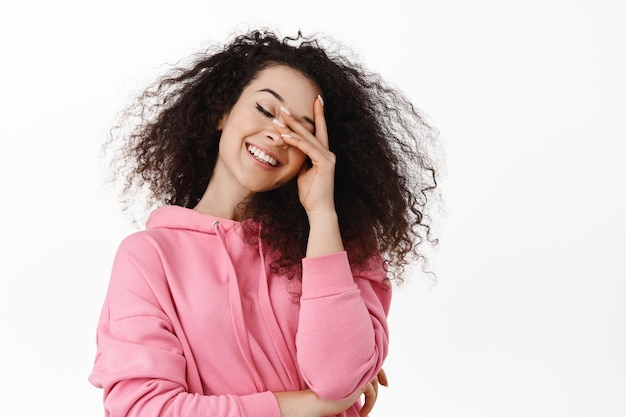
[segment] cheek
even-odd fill
[[[228,155],[229,151],[233,148],[233,141],[232,141],[228,131],[222,131],[222,132],[218,146],[218,155],[221,157]]]
[[[290,163],[292,163],[294,170],[296,174],[300,172],[300,170],[307,160],[307,157],[303,152],[294,150],[292,155],[290,157]]]
[[[279,181],[276,185],[281,186],[285,184],[294,178],[298,175],[306,159],[306,155],[299,151],[291,149],[289,156],[289,161],[288,170],[283,172]]]

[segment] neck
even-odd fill
[[[244,202],[247,196],[240,196],[226,190],[222,190],[218,185],[213,185],[215,182],[210,182],[207,189],[198,203],[193,209],[202,213],[211,215],[215,217],[240,221],[242,220],[241,203]]]
[[[245,189],[235,182],[231,184],[227,179],[231,177],[224,175],[220,175],[220,164],[218,163],[215,169],[207,187],[201,199],[194,208],[194,210],[217,217],[241,221],[242,217],[241,204],[251,195],[250,191]]]

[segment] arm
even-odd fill
[[[315,135],[309,132],[284,109],[281,115],[286,123],[281,132],[286,143],[299,149],[309,157],[312,164],[310,168],[304,165],[298,177],[298,189],[300,200],[308,216],[310,229],[307,245],[306,257],[303,261],[303,284],[297,340],[298,362],[306,382],[321,398],[338,399],[348,398],[374,378],[387,354],[388,332],[386,321],[390,299],[390,291],[384,288],[383,282],[387,275],[381,258],[372,259],[370,268],[353,275],[343,245],[334,202],[335,155],[330,151],[322,101],[318,98],[313,105],[315,120]]]
[[[382,366],[388,352],[388,328],[386,320],[391,299],[391,290],[383,285],[385,272],[380,258],[371,259],[369,269],[362,271],[351,271],[345,251],[321,257],[303,260],[303,283],[297,340],[298,364],[307,384],[322,398],[335,399],[347,398],[374,378]]]
[[[373,408],[377,399],[378,393],[378,385],[387,386],[387,378],[385,372],[381,369],[375,378],[351,397],[345,400],[339,401],[322,400],[314,394],[312,390],[275,393],[278,402],[280,407],[282,417],[319,417],[339,414],[355,403],[362,394],[364,397],[364,403],[359,413],[360,417],[367,417]]]

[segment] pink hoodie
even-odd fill
[[[122,242],[114,261],[109,287],[97,330],[97,354],[89,382],[103,389],[105,416],[188,417],[281,417],[273,392],[310,388],[322,398],[339,400],[349,397],[377,374],[387,354],[388,340],[387,316],[392,292],[382,283],[386,276],[380,257],[374,258],[366,269],[352,270],[344,252],[303,260],[303,285],[269,273],[269,256],[263,246],[245,244],[241,237],[242,223],[216,218],[177,206],[166,206],[155,210],[149,218],[146,230],[131,235]],[[358,417],[358,404],[345,411],[342,416]]]

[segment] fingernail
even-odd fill
[[[285,124],[281,121],[277,119],[273,119],[273,123],[280,127],[285,128]]]
[[[322,106],[324,107],[324,101],[322,97],[320,96],[322,95],[319,95],[317,96]]]
[[[286,113],[287,115],[291,116],[291,113],[286,107],[282,106],[280,108],[282,112]]]
[[[285,133],[283,133],[282,132],[281,137],[286,138],[293,138],[293,136],[289,134]]]

